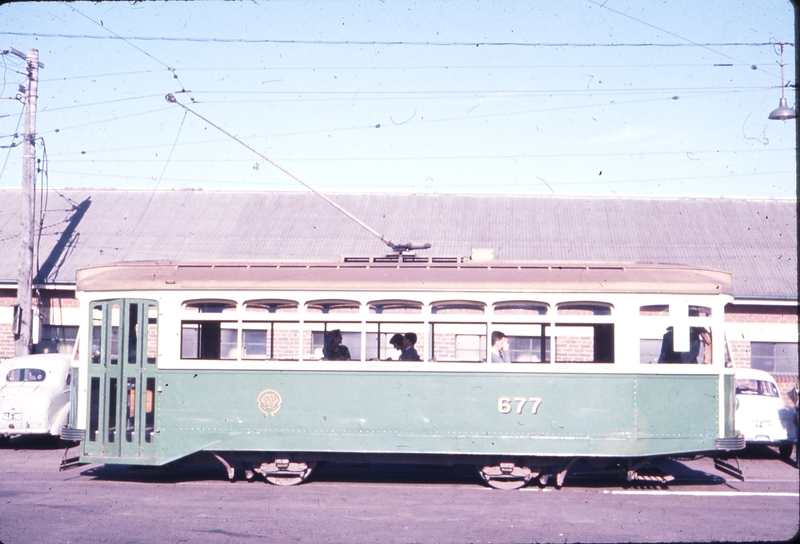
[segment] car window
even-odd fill
[[[40,382],[45,380],[46,372],[42,370],[31,368],[16,368],[18,369],[13,369],[7,374],[6,379],[7,382]]]
[[[779,397],[779,392],[776,386],[771,382],[762,380],[740,379],[736,381],[736,394],[765,396],[772,397]]]

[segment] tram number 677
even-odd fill
[[[531,413],[536,414],[539,406],[543,400],[539,397],[524,397],[520,396],[514,397],[507,397],[499,397],[498,402],[498,410],[500,413],[507,414],[511,412],[513,407],[512,403],[516,403],[516,414],[522,414],[525,405],[529,402],[531,403]]]

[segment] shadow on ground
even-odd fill
[[[423,485],[427,484],[480,486],[484,485],[474,465],[399,464],[331,462],[319,462],[306,483],[366,483]],[[574,464],[564,482],[564,488],[651,488],[666,489],[677,486],[696,485],[721,485],[727,480],[721,475],[694,469],[677,460],[666,459],[653,464],[642,467],[639,472],[657,475],[672,475],[675,479],[668,484],[638,481],[628,482],[625,477],[627,471],[621,466],[607,467],[603,471],[581,462]],[[116,465],[95,465],[74,468],[82,475],[101,480],[152,483],[175,483],[197,481],[228,481],[224,467],[209,455],[198,454],[183,460],[160,467],[151,467]],[[554,487],[554,478],[543,486],[536,479],[531,481],[528,486]],[[263,478],[256,476],[255,481],[264,482]],[[245,481],[237,475],[236,481]]]

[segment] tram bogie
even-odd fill
[[[719,271],[662,265],[438,264],[123,263],[79,271],[77,287],[84,319],[79,346],[86,346],[75,361],[70,436],[82,436],[81,461],[159,466],[205,451],[217,457],[231,479],[260,477],[278,486],[305,482],[319,461],[361,458],[471,464],[488,486],[509,490],[533,482],[560,487],[575,463],[611,464],[630,481],[643,480],[642,466],[649,460],[677,455],[714,454],[744,446],[733,425],[733,377],[722,331],[725,304],[731,300],[730,276]],[[420,360],[405,360],[389,340],[410,331]],[[493,351],[493,330],[506,336],[504,357]],[[687,358],[679,364],[656,364],[664,358]],[[346,350],[328,345],[335,335]]]

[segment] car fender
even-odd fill
[[[53,423],[48,433],[55,436],[60,436],[61,429],[66,425],[70,410],[70,404],[69,402],[63,405],[56,416],[53,420]]]

